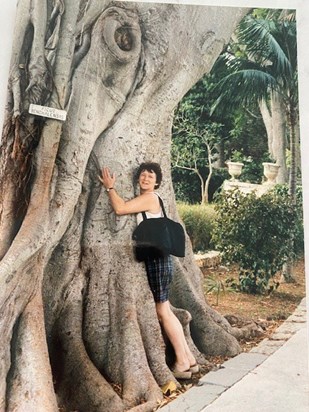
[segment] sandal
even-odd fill
[[[194,375],[194,373],[198,373],[200,369],[198,364],[196,362],[194,365],[190,366],[190,369],[189,369]]]
[[[189,369],[185,371],[177,371],[175,368],[172,372],[175,378],[178,379],[191,379],[192,375],[192,373],[191,369]]]

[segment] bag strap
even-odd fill
[[[158,196],[161,208],[162,208],[163,214],[166,219],[167,216],[165,210],[165,208],[163,202],[163,201],[160,196]]]
[[[159,195],[157,195],[159,200],[160,205],[164,216],[166,218],[167,216],[165,211],[165,207],[164,206],[163,201]],[[147,219],[146,212],[144,211],[142,212],[143,220],[146,220]]]

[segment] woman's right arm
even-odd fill
[[[99,176],[100,181],[101,181],[106,189],[108,189],[108,193],[111,204],[114,210],[117,215],[133,214],[145,211],[157,210],[160,208],[159,204],[158,197],[152,193],[148,193],[140,195],[126,202],[116,191],[114,187],[115,181],[116,179],[114,174],[111,175],[108,168],[103,168],[102,172],[102,176]]]
[[[136,197],[130,200],[126,201],[121,198],[118,194],[115,189],[111,189],[108,193],[111,204],[116,214],[119,215],[134,214],[145,211],[158,210],[160,206],[159,205],[158,197],[151,193],[143,194]]]

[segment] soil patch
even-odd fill
[[[248,351],[262,340],[271,335],[278,326],[292,314],[305,295],[305,277],[304,260],[300,259],[299,261],[295,262],[293,271],[294,283],[286,283],[281,280],[282,275],[280,271],[274,278],[274,282],[279,284],[278,288],[266,295],[254,295],[240,292],[229,286],[233,282],[238,283],[238,271],[236,266],[229,269],[223,267],[203,269],[205,297],[208,302],[214,309],[224,316],[231,315],[247,320],[252,320],[263,325],[264,332],[263,336],[251,338],[247,341],[240,342],[243,350]],[[210,288],[211,283],[218,285],[211,292],[207,292]]]

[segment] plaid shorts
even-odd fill
[[[147,259],[145,262],[146,269],[149,285],[154,297],[155,302],[164,302],[168,300],[169,290],[169,286],[172,280],[172,275],[173,269],[172,264],[172,260],[171,256],[166,256],[153,259]]]

